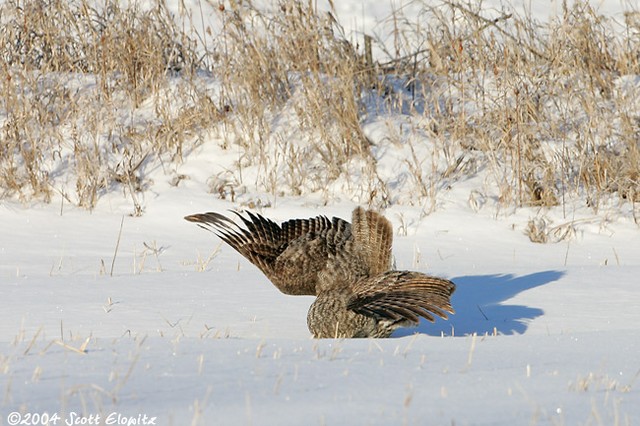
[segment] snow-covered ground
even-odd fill
[[[425,217],[421,206],[393,205],[384,212],[396,230],[394,253],[398,269],[412,269],[447,277],[458,285],[452,302],[457,313],[448,319],[397,331],[394,338],[382,340],[312,340],[306,327],[306,312],[313,298],[281,295],[259,271],[213,235],[181,219],[188,214],[239,207],[208,192],[207,178],[234,161],[234,154],[206,142],[188,156],[177,172],[189,177],[175,187],[160,168],[147,174],[152,184],[143,195],[145,210],[141,217],[131,217],[132,203],[116,191],[103,196],[94,211],[81,210],[60,199],[28,206],[12,200],[0,200],[0,294],[2,317],[0,324],[0,424],[48,424],[275,425],[397,424],[470,425],[552,424],[557,425],[640,425],[640,232],[628,205],[603,206],[597,215],[585,207],[552,210],[546,214],[560,230],[569,229],[576,235],[557,243],[535,244],[525,234],[525,226],[538,212],[530,207],[504,213],[488,199],[481,207],[468,205],[473,180],[438,193],[437,209]],[[326,206],[321,196],[270,199],[272,206],[260,212],[275,220],[322,215],[348,218],[355,205],[346,193]],[[386,11],[379,1],[336,4],[343,23],[371,29]],[[542,19],[552,12],[531,7]],[[618,5],[604,11],[619,15]],[[375,122],[364,131],[376,132]]]
[[[412,209],[391,209],[386,214],[397,228],[401,215],[408,224],[407,235],[395,237],[396,266],[450,277],[458,286],[452,302],[458,312],[450,320],[399,331],[396,338],[384,340],[310,340],[305,314],[312,298],[281,295],[255,268],[225,245],[208,261],[220,243],[214,236],[182,220],[184,214],[232,207],[202,192],[196,184],[178,189],[167,185],[147,200],[147,212],[139,219],[122,214],[130,206],[113,195],[92,213],[56,204],[26,208],[5,201],[0,208],[4,231],[0,248],[3,312],[1,327],[2,424],[9,424],[8,413],[56,413],[68,420],[71,413],[157,417],[158,424],[263,424],[634,424],[640,421],[639,391],[640,315],[638,232],[634,225],[615,222],[604,231],[594,227],[569,243],[535,245],[507,219],[496,219],[461,209],[441,210],[423,219],[411,218]],[[292,199],[266,211],[277,219],[328,213],[348,218],[352,205],[346,202],[326,208]]]

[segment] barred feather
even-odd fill
[[[448,313],[455,313],[449,301],[456,285],[448,280],[410,271],[391,271],[392,228],[388,220],[379,214],[358,207],[353,211],[351,224],[341,219],[322,216],[309,219],[293,219],[279,224],[258,214],[249,212],[244,215],[234,212],[240,220],[240,225],[224,215],[212,212],[187,216],[185,219],[213,232],[256,266],[284,293],[296,295],[318,295],[308,312],[307,321],[310,330],[315,337],[388,337],[397,327],[416,325],[421,317],[433,322],[436,316],[446,319]]]
[[[226,216],[213,212],[185,216],[186,221],[194,222],[204,229],[211,231],[262,271],[273,284],[285,294],[300,295],[316,295],[316,287],[319,273],[325,268],[329,255],[342,247],[351,237],[350,223],[335,217],[331,220],[324,216],[307,219],[293,219],[280,224],[255,213],[247,212],[246,217],[239,213],[233,212],[241,221],[243,226],[240,226]]]

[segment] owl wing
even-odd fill
[[[423,274],[418,272],[404,271],[389,271],[377,276],[361,280],[354,286],[354,290],[347,303],[347,308],[357,313],[393,323],[411,324],[416,325],[421,317],[433,322],[434,315],[447,319],[447,313],[454,313],[450,300],[451,296],[455,290],[455,284],[448,280]]]
[[[318,275],[326,266],[328,256],[340,249],[351,236],[351,227],[349,223],[339,218],[328,219],[325,215],[307,219],[293,219],[279,224],[256,213],[246,212],[245,215],[233,212],[242,221],[242,226],[222,214],[211,212],[185,216],[186,221],[194,222],[203,228],[213,232],[230,246],[259,268],[276,287],[286,294],[296,294],[315,295]]]

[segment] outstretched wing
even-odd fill
[[[329,219],[323,216],[307,219],[294,219],[279,224],[258,214],[246,212],[246,217],[239,213],[234,212],[242,222],[242,226],[225,216],[214,212],[185,216],[186,220],[196,223],[203,228],[213,232],[257,267],[283,292],[287,294],[315,295],[319,271],[325,268],[328,254],[339,250],[346,240],[351,239],[351,228],[348,222],[337,218]]]
[[[447,313],[454,313],[450,300],[451,296],[455,290],[455,284],[448,280],[423,274],[418,272],[404,271],[389,271],[380,275],[359,281],[354,288],[353,294],[347,302],[347,309],[366,316],[388,321],[392,323],[407,325],[411,324],[416,325],[421,317],[433,322],[435,315],[447,319]]]

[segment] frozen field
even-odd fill
[[[131,201],[116,190],[103,195],[92,212],[72,205],[60,198],[45,203],[0,199],[0,425],[58,424],[259,425],[521,425],[640,425],[640,232],[632,203],[610,203],[596,212],[580,203],[551,209],[546,214],[560,234],[566,230],[574,235],[557,243],[537,244],[530,241],[525,229],[540,210],[529,206],[502,212],[494,197],[470,206],[472,190],[483,185],[484,175],[473,176],[449,190],[439,191],[435,210],[426,216],[422,205],[394,204],[383,212],[395,227],[394,252],[397,269],[411,269],[449,278],[458,285],[452,303],[457,313],[448,319],[400,330],[386,340],[311,340],[305,317],[312,298],[283,295],[254,267],[214,236],[183,220],[184,215],[208,211],[223,212],[240,206],[210,194],[207,180],[216,170],[231,166],[238,152],[222,150],[214,141],[206,141],[187,156],[176,172],[188,177],[175,186],[161,167],[146,172],[151,185],[139,194],[145,214],[131,217]],[[355,204],[347,191],[327,204],[319,194],[279,198],[249,191],[245,198],[269,199],[272,207],[257,209],[264,215],[277,221],[321,215],[349,218]],[[377,2],[351,2],[356,6],[336,5],[344,23],[372,28],[386,10]],[[362,127],[369,136],[382,132],[389,123],[371,120]],[[391,145],[378,153],[381,162],[394,155]],[[543,16],[550,11],[535,9],[531,12]],[[385,171],[393,174],[393,160]]]
[[[443,210],[418,221],[409,209],[386,212],[396,227],[400,213],[410,224],[406,236],[396,237],[395,251],[398,267],[422,270],[450,278],[459,285],[452,301],[457,312],[451,319],[404,330],[391,340],[313,341],[304,322],[311,298],[281,295],[253,266],[223,245],[212,259],[206,260],[220,243],[214,236],[180,219],[186,214],[210,209],[221,211],[230,205],[209,198],[194,186],[186,189],[161,189],[147,201],[147,212],[141,219],[125,216],[118,249],[115,253],[122,217],[117,196],[92,213],[53,205],[25,207],[4,201],[1,208],[4,236],[0,250],[3,306],[2,343],[3,423],[10,412],[108,414],[157,416],[159,424],[336,424],[345,422],[367,424],[631,424],[640,421],[638,385],[640,338],[638,235],[634,225],[619,220],[605,228],[589,227],[569,244],[533,245],[522,232],[515,217],[497,220],[460,209]],[[275,219],[315,215],[318,211],[348,217],[352,204],[342,203],[323,210],[309,202],[291,201],[268,211]]]

